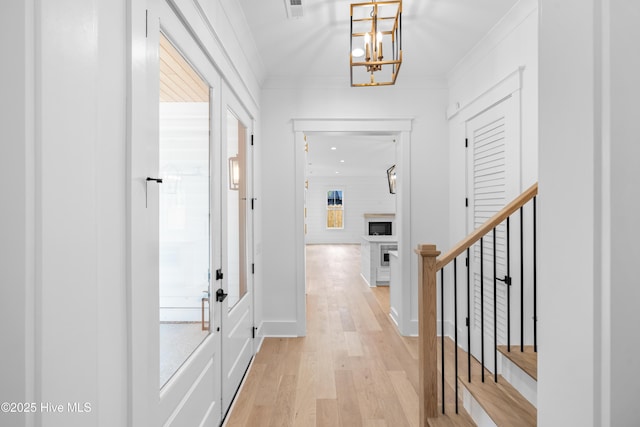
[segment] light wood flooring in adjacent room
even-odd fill
[[[384,287],[370,289],[360,276],[360,245],[313,245],[307,247],[307,336],[299,338],[266,338],[249,371],[225,424],[229,427],[244,426],[377,426],[418,426],[418,369],[417,338],[399,336],[389,317],[389,289]],[[446,418],[436,425],[457,425]]]

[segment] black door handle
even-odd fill
[[[149,207],[148,206],[148,186],[149,182],[155,182],[159,184],[161,184],[163,183],[163,179],[160,178],[146,177],[145,196],[145,208]]]
[[[505,275],[504,279],[498,278],[496,278],[496,280],[504,282],[506,285],[511,286],[511,277]]]
[[[222,288],[219,288],[216,292],[216,301],[218,302],[222,302],[228,295],[228,294],[224,292]]]

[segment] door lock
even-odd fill
[[[219,288],[216,292],[216,301],[219,302],[223,302],[224,300],[228,295],[228,294],[224,292],[222,288]]]

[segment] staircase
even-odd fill
[[[484,384],[480,379],[480,364],[476,361],[471,368],[478,373],[472,375],[472,381],[468,382],[462,378],[458,379],[463,387],[463,398],[464,406],[476,424],[481,427],[498,426],[537,426],[537,421],[536,409],[532,403],[526,399],[518,389],[501,374],[498,375],[498,382],[494,382],[493,379],[485,380]],[[502,366],[511,365],[511,369],[520,369],[508,358],[503,360]],[[485,374],[491,378],[491,374],[487,370]]]
[[[536,211],[537,184],[536,183],[441,257],[435,245],[420,245],[416,251],[419,256],[419,294],[420,426],[537,426],[537,392]],[[510,235],[510,221],[519,220],[519,239]],[[499,274],[495,264],[500,257],[506,269]],[[519,260],[520,268],[512,267],[512,257]],[[532,205],[531,214],[523,210],[525,205]],[[495,237],[502,233],[502,247]],[[525,231],[525,222],[532,227],[531,231]],[[473,349],[473,355],[468,354],[464,349]],[[473,253],[475,267],[470,267]],[[532,246],[525,250],[525,241]]]

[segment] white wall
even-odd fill
[[[382,118],[413,117],[411,137],[411,210],[412,248],[420,243],[433,242],[446,247],[448,243],[448,187],[445,180],[448,175],[448,150],[447,125],[444,114],[448,92],[441,81],[427,82],[428,86],[414,88],[402,86],[400,74],[395,87],[350,88],[347,81],[314,86],[293,87],[287,82],[268,82],[262,93],[261,121],[263,134],[262,169],[262,193],[264,212],[263,248],[264,258],[264,319],[275,325],[298,321],[294,289],[303,285],[296,282],[295,262],[282,262],[295,259],[295,216],[304,214],[294,209],[294,200],[285,200],[280,203],[269,203],[268,200],[282,200],[281,194],[294,194],[295,161],[292,118]],[[411,271],[407,273],[407,283],[417,284],[417,258],[414,253],[401,255],[411,257]],[[415,298],[411,313],[413,319],[417,319],[417,302]]]
[[[640,378],[640,365],[634,355],[640,354],[640,335],[637,328],[640,291],[637,268],[640,257],[640,249],[637,238],[640,234],[640,225],[635,214],[640,211],[638,161],[640,157],[638,106],[640,98],[640,49],[629,49],[630,40],[640,40],[640,4],[630,1],[610,0],[603,2],[603,68],[602,72],[604,105],[603,110],[602,201],[603,206],[602,221],[602,284],[601,297],[602,337],[600,341],[602,362],[600,397],[603,401],[603,425],[631,425],[640,423],[640,384],[633,379]],[[610,20],[607,28],[607,14]]]
[[[466,214],[464,203],[466,185],[465,121],[469,118],[470,110],[477,110],[478,106],[490,102],[489,91],[507,76],[522,66],[521,113],[521,190],[525,189],[537,181],[538,169],[537,152],[538,140],[538,28],[537,0],[521,0],[474,48],[448,75],[449,92],[448,113],[456,113],[449,121],[450,160],[451,218],[451,239],[453,243],[466,236]]]
[[[454,244],[464,238],[469,232],[467,222],[467,210],[464,201],[467,196],[467,174],[465,141],[466,133],[466,121],[493,104],[513,88],[513,82],[517,81],[521,84],[516,99],[520,109],[520,132],[521,142],[519,163],[521,174],[519,178],[521,192],[537,181],[538,167],[538,0],[521,0],[501,20],[451,71],[448,76],[449,91],[448,108],[450,172],[449,177],[450,201],[450,243]],[[461,339],[466,342],[466,329],[463,325],[466,312],[459,310],[458,327]],[[453,334],[453,309],[445,310],[448,331]],[[446,286],[447,307],[453,306],[452,286]],[[452,267],[446,269],[446,283],[453,284]],[[466,301],[466,292],[463,288],[458,294],[458,301]],[[443,253],[450,248],[439,248]],[[526,332],[531,332],[528,325]]]
[[[382,170],[380,176],[370,177],[353,176],[337,177],[309,177],[309,187],[306,193],[307,217],[307,228],[306,243],[310,244],[333,243],[361,243],[361,237],[365,232],[364,213],[395,213],[395,195],[389,193],[386,171]],[[327,200],[327,190],[340,189],[344,191],[344,229],[327,229],[326,224]]]
[[[640,128],[636,113],[640,87],[637,77],[640,71],[640,56],[637,50],[629,49],[629,41],[640,38],[640,3],[619,0],[554,2],[542,0],[540,10],[540,190],[545,196],[540,205],[540,345],[553,350],[539,354],[538,404],[540,425],[626,426],[639,424],[640,412],[637,402],[640,388],[634,379],[640,377],[640,367],[634,357],[640,350],[640,338],[637,332],[637,303],[640,299],[636,269],[639,253],[637,243],[640,227],[633,213],[639,211],[637,161],[640,151],[637,141]],[[559,399],[556,391],[571,383],[572,391]],[[579,358],[567,354],[579,348]]]
[[[35,301],[33,297],[34,285],[34,193],[34,135],[33,122],[34,118],[33,65],[34,48],[33,19],[33,1],[12,0],[0,3],[0,49],[7,58],[11,58],[12,67],[4,67],[0,73],[0,143],[0,192],[3,196],[0,212],[0,333],[4,349],[0,355],[0,402],[29,402],[34,400],[33,366],[35,354],[33,346]],[[0,425],[25,425],[25,415],[0,413]]]

